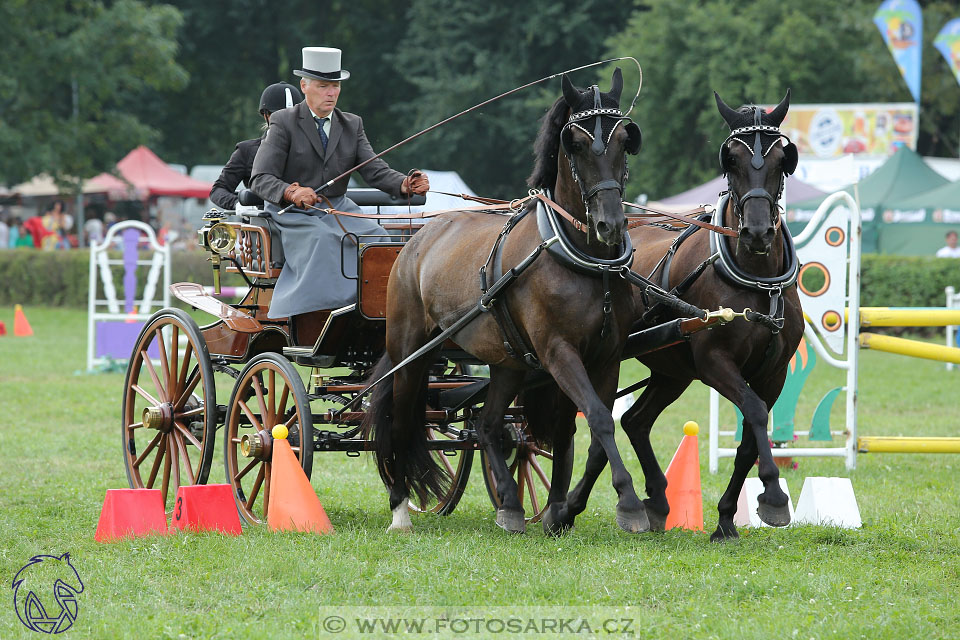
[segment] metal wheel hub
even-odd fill
[[[273,436],[264,429],[256,433],[243,435],[240,440],[240,451],[242,455],[248,458],[253,458],[264,461],[271,460]]]
[[[144,427],[158,430],[164,432],[169,432],[173,429],[174,421],[174,415],[172,403],[167,402],[156,406],[152,406],[144,408],[142,414],[142,422]]]

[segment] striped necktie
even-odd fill
[[[329,118],[324,118],[314,117],[316,122],[318,131],[324,151],[326,150],[328,142],[328,137],[326,132],[324,128],[324,124]]]

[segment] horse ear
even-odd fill
[[[613,73],[610,91],[607,94],[619,104],[620,99],[623,87],[623,82],[621,69],[618,66]]]
[[[728,145],[725,142],[721,147],[719,154],[719,163],[723,172],[725,177],[729,171],[730,165],[730,153]]]
[[[564,98],[568,106],[572,108],[576,108],[580,101],[580,92],[572,83],[566,74],[562,74],[562,90]]]
[[[782,164],[783,173],[788,176],[793,174],[797,168],[798,160],[798,151],[796,145],[791,142],[784,146],[784,158]]]
[[[714,93],[716,102],[719,112],[724,120],[731,129],[735,128],[734,124],[740,116],[737,111],[728,106],[720,97],[716,91]]]
[[[625,147],[625,150],[632,155],[638,154],[642,145],[642,134],[638,125],[633,122],[629,122],[625,127],[628,137]]]
[[[768,114],[767,119],[770,124],[779,127],[786,116],[789,107],[790,97],[790,89],[788,88],[785,96],[781,102]]]

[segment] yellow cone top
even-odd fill
[[[697,436],[699,431],[699,426],[697,422],[693,421],[689,421],[684,424],[683,429],[684,434],[688,436]]]
[[[288,430],[284,424],[278,424],[272,428],[272,434],[274,439],[286,439],[288,435]]]

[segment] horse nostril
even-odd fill
[[[602,220],[597,223],[597,230],[598,234],[604,235],[608,234],[610,228],[608,224]]]

